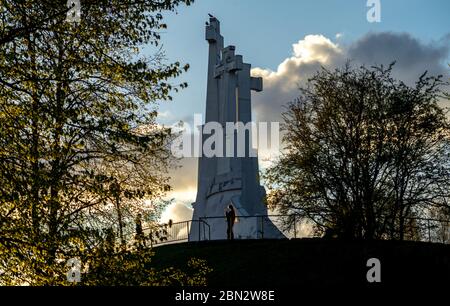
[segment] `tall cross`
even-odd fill
[[[242,70],[243,64],[243,60],[241,55],[235,55],[235,47],[233,46],[228,46],[222,50],[222,58],[218,65],[216,66],[215,71],[214,77],[216,78],[220,78],[225,72],[231,73],[235,73],[237,71]]]
[[[214,77],[219,80],[219,110],[219,120],[223,125],[227,122],[235,122],[237,109],[236,104],[237,95],[236,91],[237,85],[237,72],[243,69],[243,60],[241,55],[235,55],[235,46],[228,46],[222,50],[222,55],[220,63],[215,68]]]

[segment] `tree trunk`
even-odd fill
[[[32,103],[31,128],[32,132],[31,147],[31,169],[32,173],[31,182],[32,186],[31,187],[31,216],[33,239],[39,241],[40,237],[39,207],[40,198],[39,195],[40,186],[39,151],[39,102],[36,83],[36,58],[33,39],[30,33],[27,38],[28,51],[30,55],[31,76],[30,87]]]
[[[49,223],[49,236],[50,242],[49,259],[51,264],[56,257],[56,253],[58,246],[58,227],[59,223],[58,218],[58,213],[60,209],[59,194],[60,190],[61,170],[61,136],[64,123],[63,114],[63,109],[65,96],[63,88],[65,86],[63,78],[64,72],[63,61],[64,53],[63,42],[59,40],[58,43],[58,65],[55,73],[57,81],[56,87],[55,112],[53,116],[55,121],[55,125],[53,128],[53,138],[52,151],[54,158],[51,164],[52,168],[51,173]]]
[[[121,194],[117,193],[116,198],[116,207],[118,216],[119,234],[120,239],[122,248],[123,247],[125,247],[125,242],[123,232],[123,224],[121,211],[120,204],[120,195]]]

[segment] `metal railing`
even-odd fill
[[[212,216],[210,217],[202,217],[198,220],[190,220],[173,223],[171,222],[143,229],[144,233],[144,240],[152,246],[181,242],[211,240],[211,232],[217,229],[213,228],[219,223],[217,221],[221,219],[226,223],[226,218],[223,216]],[[237,216],[237,223],[235,223],[235,228],[239,223],[247,222],[253,226],[254,234],[247,236],[235,236],[235,239],[260,239],[275,238],[267,234],[273,230],[273,224],[285,236],[280,238],[294,239],[299,238],[316,238],[323,237],[322,233],[315,230],[313,222],[298,215],[279,215],[269,215]],[[407,218],[405,223],[404,240],[434,242],[450,244],[450,220],[444,220],[425,218]],[[226,229],[222,225],[221,232],[222,238],[217,238],[217,232],[212,239],[226,239],[226,232],[222,233]],[[195,236],[190,236],[192,226],[197,226]]]
[[[435,219],[415,217],[416,218],[407,218],[405,223],[406,229],[404,233],[405,240],[436,242],[447,244],[450,244],[450,220]]]
[[[146,228],[143,229],[144,235],[143,239],[147,244],[147,240],[151,246],[155,246],[163,244],[167,244],[181,242],[190,241],[189,236],[190,230],[192,226],[198,226],[199,232],[199,238],[201,232],[203,237],[208,237],[208,241],[210,238],[210,225],[202,220],[189,220],[187,221],[176,222],[174,223],[170,222]]]
[[[273,224],[282,234],[278,238],[296,239],[297,238],[307,238],[322,237],[314,231],[312,222],[303,219],[296,215],[289,215],[273,214],[270,215],[237,216],[235,227],[241,223],[246,222],[248,227],[249,224],[254,226],[254,233],[246,237],[241,237],[237,236],[237,239],[260,239],[273,238],[273,235],[268,236],[268,233],[273,234]],[[226,216],[212,216],[210,217],[201,217],[200,220],[207,224],[211,224],[220,219],[226,221]],[[286,220],[290,217],[291,221]]]

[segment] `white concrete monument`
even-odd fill
[[[265,189],[260,184],[259,180],[258,159],[250,156],[251,140],[251,130],[245,136],[245,157],[207,157],[203,155],[199,158],[198,177],[198,186],[196,202],[192,204],[194,209],[193,220],[189,235],[191,241],[209,239],[209,233],[212,240],[227,239],[225,213],[226,208],[230,203],[235,207],[238,220],[234,227],[234,239],[263,238],[284,238],[284,236],[268,218],[247,216],[262,216],[267,215],[267,209],[264,203],[266,196]],[[220,33],[220,22],[212,16],[206,26],[206,39],[209,44],[209,53],[205,123],[212,122],[219,122],[225,131],[226,122],[241,122],[245,124],[251,122],[251,90],[262,91],[262,78],[255,78],[250,75],[251,65],[244,63],[241,55],[235,55],[235,46],[224,47],[224,40]],[[234,137],[234,154],[237,147],[237,137]],[[224,138],[224,153],[226,148]],[[205,222],[198,222],[199,218]]]

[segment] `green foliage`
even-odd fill
[[[152,265],[151,259],[154,252],[150,249],[144,249],[137,252],[135,251],[120,250],[114,253],[101,251],[99,255],[87,260],[86,267],[88,267],[81,277],[82,282],[79,285],[105,285],[112,286],[117,285],[124,286],[167,286],[171,285],[186,286],[202,286],[206,285],[207,279],[206,277],[212,270],[208,268],[204,260],[192,258],[189,260],[185,269],[166,268],[161,270],[155,269]]]
[[[167,26],[163,21],[163,11],[173,11],[181,4],[191,4],[190,0],[125,1],[121,0],[81,1],[81,23],[66,22],[66,1],[18,1],[2,0],[0,15],[0,266],[0,282],[7,284],[58,284],[67,269],[66,262],[71,257],[91,258],[94,267],[109,264],[119,266],[119,259],[128,258],[130,265],[122,268],[131,273],[142,263],[135,253],[112,252],[113,259],[106,257],[95,258],[98,246],[106,239],[103,229],[113,228],[124,244],[134,229],[134,217],[140,212],[147,219],[154,218],[164,205],[160,199],[168,190],[167,170],[175,162],[170,153],[169,144],[173,136],[170,130],[156,124],[157,102],[171,99],[171,93],[187,86],[187,84],[173,84],[171,80],[189,68],[179,63],[165,63],[163,50],[159,48],[160,34]],[[144,57],[141,52],[144,47],[150,56]]]
[[[269,202],[283,213],[293,213],[314,221],[319,232],[327,229],[327,235],[350,238],[385,238],[404,239],[405,232],[415,236],[407,219],[422,216],[429,217],[434,210],[448,206],[450,169],[450,137],[448,120],[443,109],[437,103],[442,83],[439,77],[427,77],[425,73],[412,87],[392,78],[393,63],[388,68],[378,67],[355,69],[347,65],[342,69],[331,71],[324,69],[311,79],[307,87],[301,89],[301,97],[289,104],[284,117],[285,122],[283,126],[286,149],[276,163],[266,172],[266,179],[270,186]]]
[[[154,274],[151,280],[148,284],[152,284],[160,286],[174,285],[189,286],[207,286],[207,275],[213,271],[213,269],[209,268],[205,260],[195,258],[191,258],[188,262],[186,267],[183,270],[174,268],[166,268]]]

